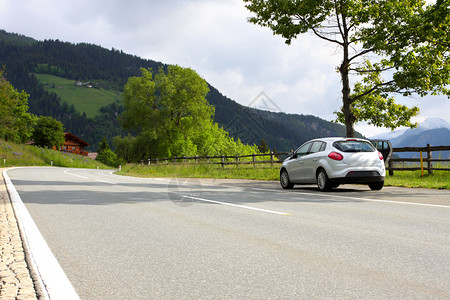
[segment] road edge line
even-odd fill
[[[76,300],[80,299],[60,265],[37,227],[19,195],[6,171],[16,168],[11,168],[3,171],[3,175],[7,189],[16,218],[26,253],[27,263],[32,270],[30,270],[35,280],[35,284],[39,284],[36,291],[44,295],[39,295],[46,299],[57,300],[61,299]]]

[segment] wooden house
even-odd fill
[[[64,145],[60,147],[60,151],[66,152],[83,155],[86,156],[88,155],[88,152],[83,149],[91,144],[86,142],[80,138],[74,135],[69,132],[67,132],[63,135],[65,135],[65,140]]]

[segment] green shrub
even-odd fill
[[[98,155],[96,159],[96,160],[101,162],[106,165],[113,167],[117,167],[118,166],[118,162],[117,155],[109,149],[105,149],[100,153]]]

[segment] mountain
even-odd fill
[[[45,87],[35,74],[40,74],[39,79],[45,74],[82,82],[88,82],[95,88],[120,94],[129,77],[140,75],[140,68],[152,68],[154,71],[168,66],[163,63],[137,57],[115,49],[109,50],[96,45],[82,43],[74,44],[57,40],[38,41],[25,36],[0,30],[0,66],[5,66],[8,79],[17,90],[24,90],[30,95],[29,100],[30,112],[37,115],[49,115],[61,121],[67,130],[92,144],[88,150],[94,151],[104,136],[110,143],[114,136],[128,134],[120,128],[119,117],[124,108],[120,100],[111,99],[98,109],[96,114],[83,111],[64,97]],[[294,149],[304,142],[312,138],[345,135],[345,127],[314,116],[274,112],[243,106],[221,94],[217,89],[210,85],[210,91],[206,97],[210,104],[215,106],[215,121],[233,136],[245,143],[258,145],[263,139],[271,149],[285,152]],[[77,94],[70,94],[72,99],[84,97]]]
[[[393,147],[424,147],[428,144],[435,146],[445,146],[450,145],[450,124],[445,120],[437,118],[428,118],[416,128],[412,129],[397,130],[387,133],[379,134],[370,138],[375,139],[386,139],[390,140]]]
[[[394,144],[392,145],[398,145],[395,147],[424,147],[428,144],[435,146],[446,146],[450,145],[450,130],[447,128],[439,128],[433,129],[426,130],[412,134],[412,133],[405,136],[398,140],[397,139],[393,140]]]
[[[446,146],[450,145],[450,124],[443,119],[435,118],[429,118],[422,123],[416,128],[412,129],[400,130],[374,136],[372,139],[386,139],[390,140],[392,145],[394,148],[409,147],[425,147],[429,144],[432,146]],[[437,151],[433,153],[433,157],[437,158],[438,157],[446,158],[450,157],[450,151]],[[404,153],[398,153],[397,156],[402,157],[411,157],[411,153],[408,152]]]
[[[407,130],[408,129],[400,129],[396,130],[378,134],[374,136],[371,136],[370,139],[377,139],[392,140],[404,134]]]

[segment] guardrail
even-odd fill
[[[424,170],[428,170],[428,174],[432,174],[434,170],[450,171],[450,158],[446,159],[442,158],[433,158],[432,151],[450,151],[450,146],[432,146],[428,143],[427,147],[411,147],[393,148],[393,153],[400,153],[411,152],[418,153],[420,157],[410,158],[392,158],[388,161],[388,165],[387,169],[390,176],[394,176],[394,171],[412,171],[421,170],[423,175]],[[448,168],[442,168],[442,163],[447,163]],[[433,165],[434,161],[440,163],[438,167]],[[426,166],[423,166],[425,162]],[[423,155],[426,154],[426,157]]]

